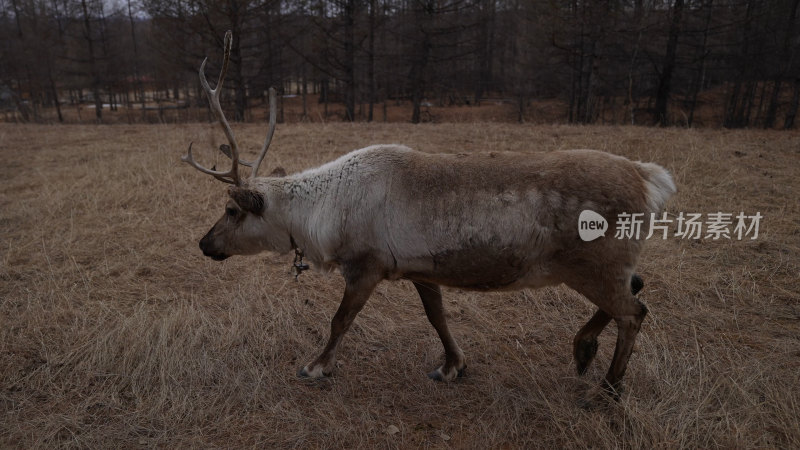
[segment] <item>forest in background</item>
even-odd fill
[[[65,122],[65,111],[77,108],[79,121],[105,123],[113,112],[126,109],[128,122],[147,121],[152,110],[208,108],[196,72],[206,55],[208,78],[217,79],[225,30],[233,30],[234,42],[222,100],[230,119],[251,120],[253,108],[264,108],[267,88],[274,85],[285,97],[294,95],[302,118],[306,118],[312,102],[323,107],[324,115],[346,121],[377,121],[382,108],[385,121],[387,104],[408,104],[407,122],[424,122],[426,106],[478,106],[489,102],[507,104],[521,123],[534,103],[546,101],[558,106],[561,120],[572,123],[615,123],[659,125],[785,128],[795,128],[800,94],[800,31],[797,0],[542,0],[0,0],[0,120],[30,122]],[[701,107],[713,110],[714,121],[696,119]]]

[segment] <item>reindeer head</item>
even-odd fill
[[[276,209],[280,202],[278,198],[269,199],[270,194],[276,193],[269,178],[257,178],[257,171],[266,154],[275,130],[277,105],[276,94],[273,88],[269,88],[270,106],[269,130],[263,146],[257,159],[251,162],[239,159],[239,148],[234,135],[220,105],[220,92],[229,62],[232,39],[232,34],[229,30],[225,35],[223,63],[216,88],[211,89],[206,79],[204,70],[207,59],[202,62],[199,72],[200,82],[208,97],[211,106],[223,130],[230,145],[220,145],[220,151],[231,159],[231,167],[227,172],[204,168],[193,159],[191,143],[187,154],[180,159],[203,173],[209,174],[221,181],[232,184],[228,192],[230,198],[227,202],[224,215],[200,241],[200,247],[204,254],[216,260],[222,260],[233,255],[254,254],[264,250],[287,251],[291,249],[291,240],[281,223],[282,214],[270,214],[270,209]],[[251,167],[252,171],[249,179],[241,179],[239,172],[239,165]]]

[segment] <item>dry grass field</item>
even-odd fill
[[[646,283],[640,297],[650,307],[629,366],[621,401],[582,409],[581,398],[601,381],[613,352],[615,326],[602,333],[597,360],[584,377],[577,377],[571,355],[572,336],[593,313],[593,305],[565,287],[507,293],[478,293],[447,289],[443,293],[453,333],[468,357],[467,376],[452,384],[430,382],[424,374],[441,363],[442,347],[410,282],[382,282],[343,342],[335,375],[327,381],[307,382],[294,376],[322,348],[343,288],[340,276],[305,272],[296,283],[289,273],[292,255],[267,254],[216,262],[203,257],[196,243],[224,211],[225,186],[179,162],[190,141],[206,164],[223,137],[215,125],[69,126],[0,125],[0,447],[92,447],[96,448],[209,447],[658,448],[800,448],[800,133],[612,127],[528,126],[501,124],[334,124],[280,124],[262,173],[279,164],[291,172],[323,163],[352,149],[376,143],[400,142],[426,152],[529,151],[588,147],[662,164],[673,172],[680,191],[668,205],[669,212],[762,212],[758,240],[650,239],[638,268]],[[254,151],[260,144],[265,125],[236,125],[241,144]]]

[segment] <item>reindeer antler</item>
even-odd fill
[[[240,159],[238,163],[252,168],[251,178],[255,178],[259,167],[264,158],[271,143],[274,133],[276,125],[277,105],[276,93],[274,88],[270,87],[269,92],[270,110],[269,127],[267,135],[264,143],[257,159],[253,162],[248,162]]]
[[[251,178],[255,178],[259,167],[266,154],[275,130],[277,103],[274,88],[269,88],[270,100],[270,119],[267,137],[258,157],[253,163],[239,159],[239,148],[232,130],[225,116],[220,104],[220,92],[229,64],[232,41],[232,31],[227,31],[224,38],[224,53],[223,62],[216,88],[211,90],[205,75],[206,58],[201,65],[199,71],[200,82],[208,97],[211,108],[218,120],[230,145],[229,149],[220,147],[220,150],[230,158],[232,162],[231,169],[224,172],[205,168],[196,162],[193,157],[190,144],[187,155],[180,158],[200,171],[211,175],[221,181],[237,185],[242,184],[238,171],[238,163],[252,168]]]

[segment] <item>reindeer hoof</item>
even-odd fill
[[[329,378],[330,374],[323,372],[320,368],[319,370],[315,369],[310,371],[308,370],[307,366],[301,368],[297,373],[298,378],[307,379],[317,380]]]
[[[441,367],[427,374],[428,378],[429,378],[435,381],[451,381],[456,378],[460,378],[464,376],[465,372],[466,366],[456,371],[455,377],[450,378],[446,378],[443,373]]]
[[[603,382],[590,389],[578,398],[577,402],[577,406],[588,411],[600,409],[605,409],[611,407],[620,401],[620,395],[622,391],[619,387],[615,389],[604,379]],[[617,384],[621,387],[621,382]]]
[[[444,379],[439,369],[435,369],[437,370],[432,371],[427,374],[427,377],[435,381],[444,381]]]

